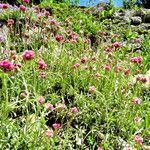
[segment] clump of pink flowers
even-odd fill
[[[13,63],[8,60],[2,60],[4,61],[0,61],[0,68],[4,70],[5,71],[10,71],[14,70],[15,66],[14,67]]]
[[[9,5],[7,4],[0,4],[0,8],[7,9],[9,8]]]
[[[143,76],[137,76],[136,79],[136,81],[140,81],[144,83],[145,83],[149,80],[145,77]]]
[[[89,59],[85,56],[80,59],[81,63],[86,63],[88,60]]]
[[[59,129],[62,128],[61,124],[59,123],[55,123],[51,126],[55,129]]]
[[[8,19],[7,24],[9,26],[13,25],[14,24],[14,20],[12,19]]]
[[[137,135],[134,137],[134,141],[138,144],[142,145],[143,143],[143,138],[141,136]]]
[[[54,133],[52,129],[47,129],[45,133],[46,136],[50,138],[54,136]]]
[[[23,13],[24,12],[26,11],[26,7],[24,5],[20,5],[20,9]]]
[[[25,50],[22,55],[22,58],[25,60],[32,60],[35,56],[35,55],[34,51],[30,50]]]
[[[72,107],[70,110],[71,113],[78,113],[79,112],[77,108],[78,107]]]
[[[56,25],[57,23],[57,21],[55,20],[50,20],[50,24],[52,25]]]
[[[23,0],[24,3],[30,3],[30,0]]]
[[[50,103],[47,103],[46,105],[46,109],[48,110],[52,110],[50,111],[54,110],[54,106]]]
[[[111,70],[111,66],[107,64],[102,66],[105,70],[110,71]]]
[[[38,98],[38,102],[40,105],[44,104],[45,100],[43,96],[41,96]]]
[[[74,67],[75,69],[80,67],[80,65],[81,64],[77,63],[73,65],[73,69]]]
[[[135,97],[132,101],[133,104],[137,105],[141,104],[141,99],[137,97]]]
[[[119,48],[123,45],[122,44],[121,42],[116,42],[112,44],[112,47],[115,48]]]
[[[140,64],[142,61],[142,57],[133,57],[132,59],[131,57],[131,62],[136,64]]]
[[[56,35],[56,37],[55,38],[57,42],[59,42],[63,41],[64,37],[63,35]]]
[[[96,92],[96,87],[94,86],[90,86],[89,88],[89,92],[92,93]]]
[[[45,60],[41,59],[38,61],[39,69],[43,70],[46,69],[47,65],[44,61]]]

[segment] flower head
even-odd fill
[[[62,128],[61,124],[59,123],[55,123],[52,125],[54,129],[58,129]]]
[[[22,58],[25,60],[32,60],[33,59],[35,55],[34,51],[30,50],[25,50],[22,55]]]
[[[135,97],[132,101],[133,104],[137,105],[141,104],[141,99],[136,97],[136,99]]]
[[[116,42],[112,44],[112,47],[116,48],[120,48],[122,45],[122,43],[120,42]]]
[[[10,26],[14,24],[14,20],[12,19],[8,19],[8,21],[7,25]]]
[[[20,5],[20,10],[24,12],[26,11],[26,7],[24,5]]]
[[[78,113],[78,111],[77,107],[72,107],[70,110],[71,113]]]
[[[81,66],[79,65],[81,64],[77,63],[73,65],[73,68],[77,68]]]
[[[96,92],[96,87],[94,86],[90,86],[89,88],[89,92],[92,93]]]
[[[30,3],[30,0],[23,0],[24,3]]]
[[[134,141],[138,144],[142,145],[143,143],[143,138],[141,136],[137,135],[134,137]]]
[[[49,136],[49,138],[54,136],[53,130],[51,129],[47,129],[45,133],[48,138]]]
[[[10,71],[14,70],[14,65],[8,60],[2,60],[4,61],[0,61],[0,68],[1,68],[5,71]]]
[[[80,59],[81,63],[86,63],[88,60],[89,59],[85,56]]]
[[[47,103],[46,105],[46,109],[49,110],[54,110],[54,107],[51,103]]]
[[[43,70],[46,69],[47,65],[44,61],[45,60],[41,59],[38,61],[39,69]]]
[[[57,42],[61,42],[64,38],[64,36],[62,35],[56,35],[55,39],[56,39]]]
[[[38,102],[40,105],[44,104],[45,100],[43,96],[41,96],[38,98]]]
[[[142,57],[133,57],[132,59],[131,57],[131,62],[136,64],[140,64],[142,61]]]

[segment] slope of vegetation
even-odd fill
[[[8,4],[1,4],[0,7],[0,104],[0,122],[1,126],[0,135],[0,149],[21,150],[68,150],[132,150],[137,150],[148,149],[150,145],[150,52],[150,34],[149,30],[141,29],[136,26],[131,26],[130,21],[127,25],[120,21],[116,23],[115,13],[125,11],[119,8],[116,8],[110,5],[99,5],[95,7],[82,8],[63,3],[55,4],[50,2],[44,1],[38,6],[28,7],[28,0],[24,0],[21,6],[12,6]]]

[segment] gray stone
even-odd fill
[[[131,25],[139,25],[143,22],[142,21],[141,17],[131,17]]]
[[[145,14],[143,18],[143,22],[146,23],[150,23],[150,12],[149,14]]]

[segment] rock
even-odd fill
[[[143,22],[146,23],[150,23],[150,12],[149,14],[145,14],[143,18]]]
[[[131,17],[131,25],[139,25],[143,22],[142,21],[141,17]]]
[[[0,28],[1,28],[8,23],[7,22],[7,21],[2,19],[0,19]]]
[[[145,11],[143,9],[135,11],[134,16],[136,16],[143,17],[141,16],[145,15]]]
[[[150,23],[142,23],[140,26],[145,29],[148,30],[150,30]]]

